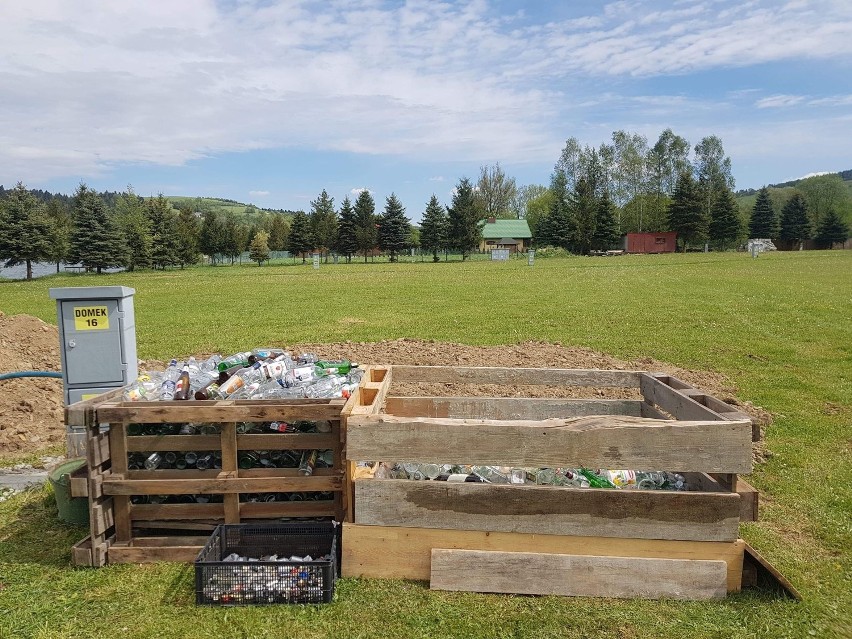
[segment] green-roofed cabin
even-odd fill
[[[481,222],[482,232],[482,240],[480,246],[480,251],[490,251],[494,249],[508,249],[512,252],[525,252],[529,247],[532,236],[527,221],[522,219],[496,219],[491,217]]]

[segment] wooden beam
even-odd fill
[[[177,562],[190,563],[194,561],[202,549],[203,545],[166,546],[156,547],[122,546],[113,544],[108,551],[108,560],[109,564],[132,563]]]
[[[134,505],[131,516],[134,521],[153,520],[211,519],[223,519],[225,512],[223,504],[219,503],[193,503],[191,504],[138,504]]]
[[[631,388],[638,387],[640,372],[623,370],[602,370],[480,367],[434,366],[417,366],[393,365],[392,370],[395,382],[477,384],[541,385],[596,387],[622,387]]]
[[[758,521],[759,511],[759,492],[753,487],[739,477],[736,478],[736,492],[740,497],[740,520],[744,522],[749,522]]]
[[[691,398],[682,392],[671,387],[652,375],[642,373],[640,377],[640,389],[645,399],[650,403],[655,404],[679,420],[724,421],[723,417],[709,408]],[[749,431],[751,436],[751,424],[749,419]]]
[[[286,403],[275,400],[257,400],[247,403],[225,400],[213,401],[165,402],[112,402],[101,405],[97,410],[97,419],[102,422],[148,423],[217,422],[292,420],[322,420],[339,418],[342,404],[332,403],[326,399],[303,399]]]
[[[411,397],[393,396],[387,398],[385,413],[402,417],[425,417],[533,420],[598,415],[614,415],[641,416],[641,400],[605,399],[561,399],[485,397]]]
[[[325,476],[321,477],[299,477],[237,478],[166,480],[128,480],[115,477],[105,478],[103,485],[104,493],[110,495],[159,495],[192,494],[245,493],[319,491],[330,491],[342,489],[342,481],[341,477]],[[116,512],[116,519],[118,524],[118,512]]]
[[[348,419],[347,454],[350,460],[385,460],[445,463],[514,465],[524,467],[556,467],[572,464],[594,468],[672,469],[704,472],[749,473],[752,467],[750,422],[653,420],[632,417],[604,416],[534,421],[396,417],[391,415],[359,416],[353,415]]]
[[[527,552],[532,549],[539,553],[553,554],[592,555],[615,557],[639,557],[702,560],[721,560],[727,564],[727,589],[730,593],[741,589],[744,541],[740,540],[729,542],[707,542],[543,535],[481,531],[371,526],[343,523],[342,576],[423,580],[430,580],[431,552],[433,548]]]
[[[557,535],[585,535],[592,531],[596,536],[607,537],[707,541],[732,541],[737,539],[740,516],[740,497],[735,493],[710,493],[638,490],[577,489],[540,486],[520,486],[426,481],[362,479],[355,481],[355,522],[360,524],[422,528],[465,529]]]
[[[431,553],[430,589],[440,590],[537,595],[588,596],[600,597],[697,600],[720,599],[726,595],[727,564],[723,561],[592,556],[471,550],[433,549]]]
[[[94,413],[99,405],[109,401],[114,401],[123,395],[124,388],[116,388],[89,399],[74,403],[66,407],[64,411],[65,423],[68,426],[90,426],[94,419]]]

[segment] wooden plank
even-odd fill
[[[243,434],[237,435],[237,446],[239,450],[319,450],[334,449],[337,443],[333,433],[321,434],[304,433],[300,434],[282,434],[265,435],[257,434]]]
[[[156,520],[206,519],[223,519],[226,512],[222,503],[194,503],[192,504],[135,504],[132,510],[131,517],[133,521]]]
[[[762,581],[767,582],[774,587],[779,588],[789,596],[798,601],[802,601],[802,596],[789,580],[774,568],[763,556],[747,543],[744,542],[744,552],[746,563],[750,564],[755,573],[755,582],[759,585]]]
[[[739,477],[736,478],[736,491],[740,498],[740,520],[744,522],[751,522],[758,521],[759,511],[759,492],[753,487]]]
[[[127,451],[132,452],[175,451],[183,452],[192,451],[211,451],[220,449],[220,435],[198,435],[171,435],[153,436],[147,435],[131,436],[127,437]]]
[[[366,371],[359,385],[356,400],[350,407],[347,414],[376,414],[381,411],[392,382],[392,368],[371,366]]]
[[[88,536],[83,539],[72,546],[72,563],[76,566],[93,566],[92,559],[92,541],[91,536]]]
[[[671,417],[645,401],[641,403],[640,412],[640,416],[644,418],[661,419],[670,419]]]
[[[87,437],[87,465],[92,469],[96,468],[110,461],[110,444],[108,432],[99,432]]]
[[[275,502],[245,502],[240,504],[240,518],[265,518],[334,516],[336,512],[335,500],[325,500],[323,501],[297,501]]]
[[[599,416],[535,421],[397,417],[389,415],[365,416],[351,415],[347,421],[347,455],[350,460],[385,460],[445,463],[514,465],[524,467],[556,467],[569,465],[604,468],[672,469],[706,472],[751,472],[751,422],[655,420],[618,416]]]
[[[88,497],[88,482],[89,484],[88,466],[82,466],[69,475],[70,485],[70,492],[72,497]]]
[[[642,401],[638,400],[608,399],[564,399],[484,397],[413,397],[393,396],[386,399],[385,413],[405,417],[504,419],[538,420],[542,419],[600,415],[624,415],[640,417]]]
[[[158,548],[167,547],[202,546],[206,544],[210,536],[186,535],[182,535],[162,536],[156,535],[154,536],[143,536],[137,537],[133,540],[132,545],[138,547]]]
[[[127,495],[116,495],[113,499],[113,513],[115,525],[115,531],[116,541],[120,542],[124,542],[128,541],[132,538],[131,515],[132,506],[130,502],[129,494],[135,494],[132,492]]]
[[[195,479],[216,478],[221,470],[217,469],[207,469],[203,470],[191,469],[177,470],[179,469],[158,469],[156,470],[136,470],[128,471],[125,476],[129,479],[141,480],[164,479],[176,479],[180,480],[189,479]]]
[[[633,388],[639,386],[639,371],[526,368],[430,366],[416,366],[393,365],[392,372],[395,382],[470,384],[541,385],[595,387],[620,387]]]
[[[236,475],[238,471],[238,439],[235,422],[223,424],[221,434],[222,471]],[[236,524],[240,522],[240,497],[239,493],[228,493],[223,496],[223,513],[225,524]]]
[[[251,469],[239,469],[239,476],[244,478],[265,477],[304,477],[297,468],[253,468]],[[341,476],[333,468],[315,468],[311,477],[320,477]]]
[[[96,407],[103,403],[116,400],[122,396],[124,388],[117,388],[92,398],[69,405],[64,409],[65,423],[68,426],[89,426],[93,420]]]
[[[124,546],[113,545],[109,550],[108,559],[109,564],[132,563],[177,562],[189,563],[194,561],[202,549],[204,544],[197,545],[174,546],[152,547]]]
[[[97,419],[102,422],[149,423],[180,423],[184,422],[207,423],[242,421],[257,422],[277,420],[322,420],[339,418],[342,403],[331,403],[326,399],[311,400],[307,399],[286,403],[274,400],[258,400],[247,403],[241,403],[227,400],[213,401],[167,402],[112,402],[101,405],[97,410]]]
[[[342,481],[340,477],[327,476],[318,477],[221,478],[211,479],[161,480],[128,480],[115,477],[106,478],[103,485],[104,493],[110,495],[148,495],[246,493],[278,492],[327,491],[342,489]]]
[[[431,553],[430,589],[440,590],[537,595],[588,596],[630,598],[697,600],[720,599],[726,595],[727,564],[723,561],[592,556],[471,550],[433,549]]]
[[[640,374],[640,390],[644,398],[649,402],[655,404],[679,420],[724,421],[722,416],[691,398],[682,392],[667,385],[658,378],[648,374]],[[749,431],[751,431],[751,424],[749,419]]]
[[[710,541],[732,541],[737,539],[740,516],[739,494],[632,490],[578,489],[543,486],[521,486],[423,481],[359,479],[355,481],[355,522],[359,524],[465,530],[479,530],[556,535],[583,535],[593,531],[596,536],[605,537]]]
[[[431,550],[435,548],[524,552],[532,550],[538,553],[606,556],[613,557],[638,557],[724,561],[727,566],[727,588],[729,592],[740,591],[744,543],[741,539],[733,542],[709,542],[545,535],[480,531],[371,526],[343,523],[342,576],[423,580],[430,579]]]
[[[96,536],[104,535],[107,531],[115,525],[114,512],[114,504],[112,498],[108,498],[99,503],[91,506],[90,521],[91,533]]]

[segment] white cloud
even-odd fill
[[[615,2],[569,19],[533,23],[529,14],[496,15],[497,5],[483,0],[461,3],[410,0],[403,4],[361,0],[328,3],[243,0],[231,4],[214,0],[149,0],[143,3],[120,3],[103,0],[32,0],[26,3],[5,3],[0,29],[0,80],[4,102],[0,114],[0,182],[41,181],[60,176],[89,177],[109,172],[116,164],[176,165],[225,153],[284,147],[466,162],[490,158],[516,163],[553,161],[570,125],[589,131],[608,124],[585,119],[610,88],[592,86],[612,76],[656,76],[785,60],[844,59],[852,54],[852,2],[791,3],[723,1],[713,3]],[[710,101],[660,95],[654,101],[635,99],[644,123],[680,110],[710,110]],[[851,96],[837,96],[835,104],[846,105]],[[621,98],[623,109],[630,109],[630,98]],[[629,124],[619,120],[609,130]]]
[[[433,176],[428,179],[428,181],[433,182],[441,182],[445,181],[445,180],[444,176]]]
[[[801,180],[813,177],[830,174],[833,173],[830,171],[821,171],[817,172],[812,172],[802,176],[798,178],[795,178]]]
[[[756,101],[754,105],[758,108],[779,108],[797,105],[803,103],[807,98],[806,96],[796,95],[774,95]]]
[[[266,190],[252,190],[248,192],[251,197],[264,197],[270,195],[270,191]]]
[[[354,196],[358,196],[359,195],[363,192],[371,193],[373,192],[369,189],[365,187],[355,187],[357,188],[352,188],[349,193]]]

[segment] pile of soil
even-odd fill
[[[56,444],[65,444],[65,435],[63,420],[63,388],[61,379],[39,378],[22,378],[0,381],[0,453],[19,453],[39,451]],[[34,317],[25,315],[8,316],[0,312],[0,373],[19,371],[61,371],[58,328]]]
[[[356,342],[286,345],[293,353],[314,352],[326,358],[346,358],[364,364],[483,366],[645,370],[673,375],[733,405],[759,419],[762,424],[768,424],[771,418],[765,410],[736,400],[735,389],[725,377],[717,373],[686,370],[646,357],[633,361],[623,360],[585,348],[533,341],[501,346],[472,346],[442,342],[407,339],[397,339],[371,343]],[[0,452],[28,452],[42,450],[52,444],[64,442],[62,380],[32,379],[0,381]],[[0,372],[16,370],[60,370],[59,342],[57,328],[29,315],[5,316],[0,311]],[[637,389],[601,388],[574,388],[531,386],[508,387],[496,385],[442,384],[393,384],[393,395],[571,397],[640,398]],[[162,370],[164,362],[149,360],[138,363],[140,370]]]

